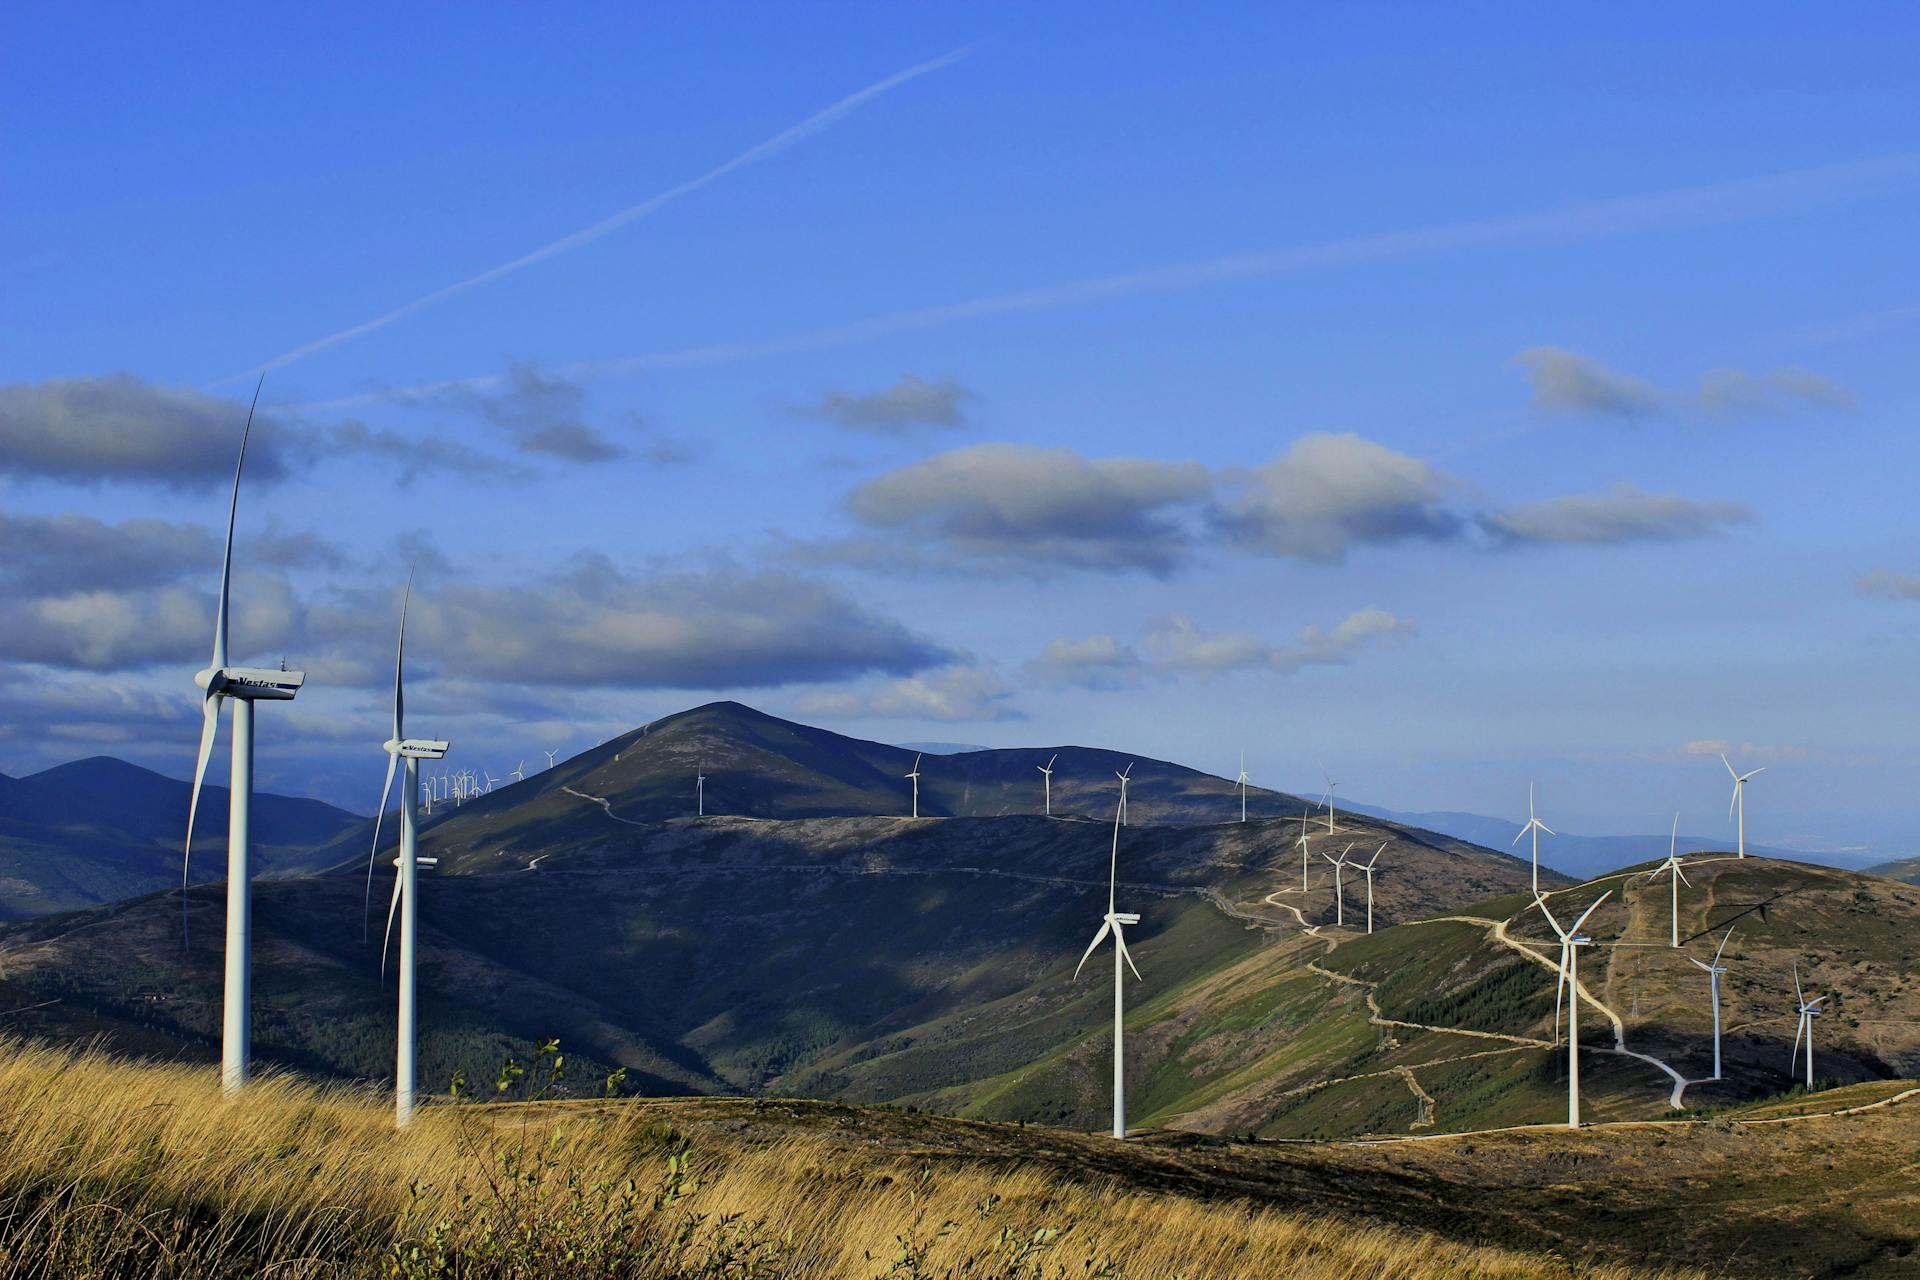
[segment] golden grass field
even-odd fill
[[[1050,1167],[904,1159],[881,1150],[851,1158],[845,1145],[793,1133],[730,1141],[708,1130],[693,1147],[644,1103],[452,1105],[429,1107],[407,1133],[393,1131],[389,1106],[375,1093],[270,1075],[234,1101],[221,1097],[210,1069],[139,1065],[102,1055],[0,1041],[0,1265],[8,1276],[164,1277],[817,1277],[972,1278],[1130,1277],[1136,1280],[1538,1280],[1692,1276],[1693,1272],[1651,1272],[1464,1246],[1414,1231],[1275,1211],[1245,1202],[1130,1189],[1096,1175],[1079,1180]]]

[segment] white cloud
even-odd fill
[[[1382,609],[1371,607],[1355,612],[1331,628],[1312,625],[1299,629],[1290,643],[1277,644],[1247,633],[1216,633],[1203,631],[1188,617],[1176,614],[1154,619],[1146,627],[1138,650],[1102,633],[1082,640],[1055,639],[1026,668],[1042,680],[1094,688],[1113,688],[1146,680],[1258,670],[1289,675],[1311,665],[1341,665],[1368,648],[1417,634],[1414,624]]]
[[[1858,579],[1856,586],[1860,594],[1872,597],[1895,600],[1920,600],[1920,576],[1897,573],[1883,570],[1867,573]]]
[[[1669,542],[1708,536],[1752,519],[1752,512],[1738,503],[1694,501],[1674,494],[1649,494],[1630,484],[1619,484],[1600,494],[1568,495],[1519,505],[1481,516],[1482,526],[1501,540],[1516,543],[1554,543],[1613,545],[1635,542]]]
[[[1228,482],[1239,489],[1218,506],[1215,519],[1232,541],[1246,549],[1323,563],[1339,563],[1352,548],[1415,539],[1445,540],[1458,534],[1462,522],[1442,505],[1453,483],[1428,463],[1352,434],[1310,434],[1296,439],[1286,453],[1257,468],[1228,473]]]
[[[909,374],[881,391],[862,394],[830,390],[823,394],[818,404],[801,409],[801,413],[826,419],[846,429],[877,434],[897,435],[922,424],[956,429],[964,426],[963,406],[976,397],[972,391],[950,378],[931,383]]]
[[[949,722],[968,722],[1024,719],[1024,714],[1012,701],[1014,691],[996,674],[983,667],[957,664],[946,668],[892,681],[867,689],[838,690],[805,695],[795,701],[798,714],[843,720],[884,719]]]

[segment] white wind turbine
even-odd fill
[[[1608,889],[1576,919],[1571,929],[1563,930],[1547,907],[1544,898],[1536,896],[1535,901],[1562,944],[1556,992],[1555,1036],[1557,1041],[1562,997],[1567,997],[1568,1046],[1569,1128],[1580,1128],[1578,1007],[1580,995],[1577,973],[1578,948],[1591,944],[1591,938],[1578,932],[1585,922],[1612,893]]]
[[[418,760],[443,758],[450,746],[446,741],[406,739],[403,730],[404,701],[403,690],[404,629],[411,584],[410,578],[403,606],[397,651],[392,736],[383,746],[390,759],[376,818],[367,885],[368,907],[374,863],[379,849],[379,829],[399,761],[407,761],[400,814],[401,831],[394,862],[397,872],[382,950],[383,978],[396,910],[401,921],[398,973],[398,1011],[395,1094],[397,1126],[405,1127],[412,1122],[417,1090],[416,1065],[417,1019],[416,992],[416,913],[418,868],[435,865],[436,859],[418,857],[412,805],[419,788]]]
[[[1125,770],[1115,773],[1120,782],[1120,792],[1118,820],[1122,826],[1127,825],[1127,790],[1130,780],[1130,771],[1134,764],[1131,760]]]
[[[1751,770],[1744,774],[1737,772],[1723,753],[1722,760],[1733,780],[1733,788],[1728,817],[1733,818],[1738,812],[1738,857],[1743,859],[1745,855],[1744,846],[1744,788],[1748,780],[1765,770],[1764,766]]]
[[[499,780],[493,777],[489,772],[485,772],[485,792],[490,794]]]
[[[1347,855],[1353,847],[1350,843],[1337,859],[1323,852],[1322,856],[1334,866],[1335,876],[1336,926],[1344,926],[1343,906],[1342,873]]]
[[[1310,820],[1310,810],[1303,810],[1301,833],[1297,841],[1302,860],[1302,890],[1304,895],[1308,887],[1309,849],[1309,838],[1308,831]]]
[[[1241,805],[1241,822],[1245,823],[1247,819],[1247,790],[1250,780],[1250,776],[1244,766],[1244,750],[1242,750],[1240,760],[1240,770],[1236,781],[1236,785],[1240,791]]]
[[[1386,842],[1383,842],[1372,857],[1365,864],[1357,863],[1352,864],[1365,874],[1367,898],[1367,934],[1373,933],[1373,898],[1372,877],[1377,859],[1386,847]]]
[[[210,664],[193,678],[203,693],[203,726],[195,769],[183,855],[182,900],[183,947],[187,941],[187,890],[192,838],[200,794],[217,734],[221,701],[232,702],[226,921],[222,1031],[222,1085],[229,1093],[239,1089],[248,1079],[250,1042],[251,855],[250,804],[253,784],[254,702],[293,699],[304,682],[304,672],[228,666],[229,615],[233,544],[242,469],[253,413],[250,407],[236,468],[220,579]]]
[[[1045,766],[1035,766],[1043,775],[1043,779],[1045,803],[1045,816],[1051,816],[1051,775],[1054,763],[1057,759],[1057,752]]]
[[[1680,816],[1676,813],[1670,838],[1670,857],[1649,873],[1647,879],[1651,882],[1666,872],[1671,872],[1672,879],[1671,906],[1671,934],[1670,945],[1677,949],[1680,944],[1678,934],[1678,888],[1682,882],[1691,887],[1681,869],[1682,864],[1677,855],[1677,823]]]
[[[516,781],[524,780],[524,758],[508,776],[512,779]]]
[[[548,759],[548,770],[553,769],[557,753],[557,749],[554,750],[545,750],[544,753]]]
[[[1088,959],[1111,932],[1115,946],[1113,1116],[1112,1136],[1120,1140],[1127,1136],[1125,1104],[1123,966],[1134,971],[1136,979],[1140,977],[1125,943],[1123,926],[1139,924],[1140,916],[1136,913],[1121,913],[1116,910],[1117,866],[1117,845],[1121,820],[1118,808],[1115,818],[1110,865],[1109,902],[1103,922],[1075,970],[1076,980]]]
[[[1532,886],[1534,894],[1538,897],[1539,891],[1538,875],[1539,871],[1538,846],[1538,837],[1541,832],[1551,835],[1556,834],[1536,817],[1534,801],[1534,784],[1529,782],[1529,821],[1516,836],[1512,844],[1516,845],[1531,832],[1532,838]]]
[[[921,754],[917,754],[912,770],[902,777],[912,780],[912,817],[918,819],[918,790],[920,775]]]
[[[1720,982],[1721,977],[1729,971],[1719,962],[1734,929],[1730,926],[1711,962],[1704,962],[1689,956],[1689,962],[1709,974],[1712,1010],[1713,1032],[1713,1081],[1722,1079]]]
[[[1804,1034],[1806,1044],[1805,1086],[1810,1091],[1814,1084],[1813,1045],[1813,1019],[1825,1011],[1818,1006],[1828,998],[1822,995],[1810,1001],[1805,998],[1798,976],[1796,959],[1793,969],[1799,1018],[1794,1045],[1794,1055],[1789,1074],[1793,1075],[1793,1067],[1797,1066],[1800,1042]]]
[[[705,779],[703,761],[696,765],[696,786],[697,816],[704,816],[704,783]]]
[[[1327,811],[1327,830],[1329,834],[1335,832],[1335,794],[1338,784],[1327,772],[1322,761],[1321,766],[1325,787],[1322,802]]]

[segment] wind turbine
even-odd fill
[[[1045,815],[1051,817],[1051,794],[1050,790],[1052,767],[1057,758],[1057,752],[1045,766],[1035,766],[1043,775],[1043,783],[1045,790]]]
[[[1308,887],[1309,845],[1308,829],[1310,820],[1310,810],[1303,810],[1301,833],[1297,841],[1302,856],[1302,890],[1304,895]]]
[[[1247,790],[1250,778],[1244,766],[1244,750],[1242,750],[1240,770],[1236,782],[1241,794],[1241,822],[1245,823],[1247,819]]]
[[[704,766],[702,762],[697,764],[696,780],[697,816],[704,816]]]
[[[485,772],[485,790],[489,795],[499,780],[493,777],[489,772]]]
[[[1801,1039],[1804,1034],[1806,1045],[1806,1061],[1805,1080],[1806,1088],[1811,1091],[1814,1084],[1813,1061],[1813,1024],[1812,1019],[1824,1012],[1819,1006],[1827,997],[1821,996],[1809,1001],[1805,997],[1798,977],[1796,960],[1793,967],[1799,1018],[1794,1045],[1794,1055],[1789,1074],[1793,1075],[1793,1066],[1797,1065]]]
[[[1516,836],[1512,844],[1517,845],[1521,839],[1532,833],[1532,887],[1535,895],[1539,896],[1538,874],[1539,870],[1538,849],[1538,835],[1542,832],[1552,835],[1556,834],[1536,817],[1534,801],[1534,783],[1529,783],[1529,821]]]
[[[254,702],[293,699],[304,682],[304,672],[228,666],[229,615],[233,544],[241,477],[253,413],[250,407],[236,468],[219,587],[210,664],[192,678],[203,693],[203,726],[194,775],[183,856],[182,897],[183,948],[188,941],[187,893],[192,839],[199,797],[217,734],[221,701],[232,702],[230,788],[222,1040],[222,1085],[229,1094],[241,1088],[248,1079],[250,1039],[251,846],[250,805],[253,782]]]
[[[1134,764],[1131,760],[1125,770],[1115,773],[1120,782],[1120,793],[1118,819],[1121,825],[1127,825],[1127,789],[1130,779],[1130,771]]]
[[[1386,842],[1383,842],[1372,857],[1364,864],[1357,863],[1353,864],[1365,874],[1367,894],[1367,934],[1373,933],[1373,906],[1372,877],[1377,859],[1386,847]]]
[[[1591,938],[1580,933],[1581,926],[1612,893],[1608,889],[1576,919],[1571,929],[1563,930],[1547,907],[1544,898],[1536,896],[1535,902],[1562,943],[1556,992],[1555,1036],[1557,1040],[1562,997],[1571,993],[1567,1003],[1568,1045],[1569,1129],[1578,1129],[1580,1125],[1578,1008],[1580,992],[1577,976],[1578,948],[1591,944]]]
[[[1689,962],[1709,974],[1711,995],[1714,1043],[1713,1048],[1714,1063],[1712,1080],[1717,1081],[1722,1078],[1720,993],[1720,978],[1729,971],[1718,963],[1734,929],[1730,926],[1711,962],[1704,962],[1689,956]]]
[[[1344,921],[1343,914],[1342,872],[1346,862],[1346,857],[1353,845],[1349,844],[1337,860],[1323,852],[1322,856],[1334,866],[1335,876],[1336,926],[1343,926]]]
[[[1752,770],[1744,774],[1737,772],[1723,753],[1722,760],[1733,780],[1733,788],[1728,817],[1733,818],[1737,809],[1738,817],[1738,857],[1744,859],[1744,787],[1748,780],[1759,773],[1766,771],[1764,766]]]
[[[508,776],[515,781],[524,780],[524,758]]]
[[[1321,766],[1325,787],[1322,803],[1327,808],[1327,830],[1330,835],[1335,831],[1335,792],[1339,783],[1331,778],[1322,761]]]
[[[920,776],[919,769],[922,755],[917,753],[913,767],[909,774],[902,776],[912,781],[912,817],[918,819],[918,787]]]
[[[548,770],[554,767],[555,760],[557,753],[557,749],[553,750],[547,750],[543,752],[548,757]]]
[[[1686,880],[1681,869],[1681,863],[1677,856],[1677,825],[1680,815],[1676,813],[1670,838],[1670,857],[1648,874],[1649,882],[1655,880],[1664,872],[1670,871],[1672,876],[1671,932],[1670,946],[1679,948],[1678,927],[1678,888],[1682,882],[1691,887],[1690,881]]]
[[[1138,924],[1141,917],[1136,913],[1120,913],[1115,906],[1117,879],[1117,846],[1122,817],[1116,809],[1110,865],[1109,906],[1100,927],[1075,970],[1076,980],[1088,959],[1111,932],[1115,943],[1113,1117],[1112,1136],[1120,1140],[1127,1136],[1125,1110],[1123,966],[1134,971],[1136,979],[1140,977],[1125,943],[1123,926]]]
[[[394,863],[397,871],[382,952],[383,978],[396,910],[401,920],[398,974],[398,1015],[395,1094],[397,1127],[410,1125],[416,1104],[416,930],[417,871],[420,866],[433,866],[437,859],[417,857],[413,801],[418,791],[418,760],[441,760],[449,748],[447,741],[406,739],[403,733],[403,674],[405,617],[410,597],[410,577],[403,607],[397,651],[392,737],[383,745],[390,758],[376,819],[366,890],[369,902],[373,869],[379,846],[379,829],[399,761],[406,759],[403,799],[400,808],[401,832]]]

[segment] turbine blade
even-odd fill
[[[190,798],[190,805],[185,844],[183,849],[182,902],[183,948],[187,943],[187,904],[186,893],[190,866],[191,844],[199,800],[205,775],[217,735],[220,695],[209,693],[203,701],[204,722]]]
[[[1074,978],[1076,979],[1087,961],[1113,927],[1110,921],[1104,921],[1083,955],[1080,962],[1076,967]]]
[[[1721,753],[1720,757],[1729,774],[1738,781],[1739,775],[1730,763],[1725,753]]]
[[[411,567],[403,599],[403,608],[400,623],[396,654],[396,672],[394,690],[394,704],[392,734],[396,742],[403,739],[403,683],[404,637],[413,576]],[[391,768],[388,775],[391,783]]]
[[[1509,847],[1516,846],[1528,835],[1531,829],[1531,824],[1529,826],[1521,828]]]
[[[1679,878],[1680,882],[1690,888],[1692,883],[1685,876],[1680,863],[1676,861],[1673,867],[1675,875]]]
[[[1612,890],[1608,890],[1601,895],[1576,921],[1568,932],[1569,935],[1577,935],[1585,922],[1611,894]]]
[[[383,940],[382,962],[381,971],[383,980],[386,971],[387,953],[391,944],[393,925],[402,894],[403,878],[400,869],[396,867],[396,876],[387,921],[386,934]]]
[[[379,805],[376,810],[376,820],[370,853],[363,907],[363,944],[370,939],[370,924],[369,919],[371,895],[371,883],[380,842],[380,828],[400,757],[391,754]],[[403,807],[409,798],[403,797]]]
[[[1556,985],[1556,1003],[1554,1029],[1554,1038],[1557,1043],[1562,1015],[1562,1006],[1568,984],[1567,963],[1567,956],[1570,946],[1563,940],[1562,953]]]
[[[1793,966],[1793,974],[1796,990],[1796,1000],[1798,1004],[1803,1005],[1805,1004],[1804,996],[1797,973],[1797,960]]]
[[[1537,823],[1539,830],[1550,835],[1556,835],[1556,833],[1542,821]]]
[[[1536,894],[1535,899],[1535,904],[1542,912],[1550,926],[1558,937],[1565,943],[1565,939],[1569,936],[1567,931],[1562,930],[1546,905],[1544,898]]]
[[[1748,772],[1742,779],[1743,783],[1747,779],[1757,775],[1758,773],[1765,772],[1767,768],[1765,765]]]
[[[1803,1036],[1808,1030],[1808,1020],[1802,1011],[1796,1030],[1796,1037],[1794,1042],[1790,1068],[1790,1074],[1797,1065],[1800,1046]]]
[[[1730,926],[1714,956],[1713,964],[1717,966],[1721,956],[1734,930],[1734,926]]]
[[[236,467],[230,506],[229,520],[219,587],[211,666],[215,671],[228,666],[228,624],[232,552],[242,471],[253,418],[264,380],[262,375],[249,408]]]
[[[1131,957],[1130,952],[1125,942],[1123,929],[1116,924],[1113,930],[1117,948],[1120,955],[1137,980],[1141,980],[1141,976]]]

